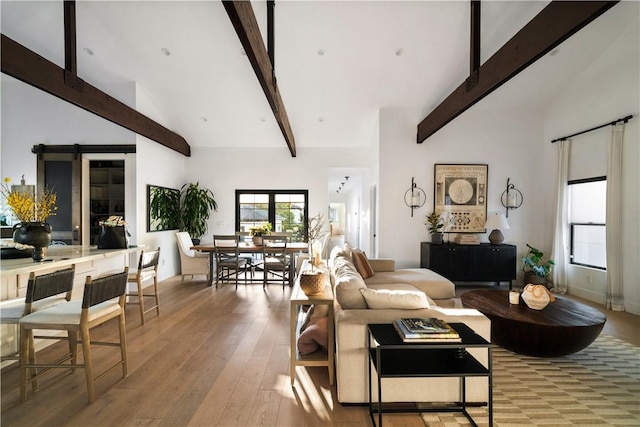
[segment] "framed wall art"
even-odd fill
[[[488,164],[436,164],[434,172],[434,211],[442,216],[445,223],[444,232],[457,233],[485,233],[485,224],[487,213],[486,201],[487,197]]]

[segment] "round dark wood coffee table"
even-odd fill
[[[548,305],[542,310],[531,310],[521,299],[518,305],[509,304],[508,290],[471,290],[461,294],[462,303],[467,307],[477,309],[491,320],[491,328],[492,342],[514,352],[537,357],[556,357],[571,354],[583,349],[592,343],[600,333],[606,321],[606,316],[598,310],[566,298],[555,296],[556,300]]]

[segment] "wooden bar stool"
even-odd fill
[[[85,371],[89,403],[95,401],[94,383],[116,367],[121,366],[124,378],[127,374],[125,322],[125,301],[128,267],[123,272],[91,280],[91,276],[87,277],[82,301],[73,301],[30,314],[20,319],[21,335],[21,359],[20,368],[21,402],[26,401],[27,395],[26,385],[28,378],[34,379],[53,368],[65,368],[73,370],[82,367]],[[35,363],[30,360],[30,340],[32,340],[34,329],[67,331],[70,349],[70,353],[50,363]],[[91,345],[116,346],[120,348],[120,360],[98,375],[94,377],[91,349]],[[114,318],[118,318],[119,332],[119,342],[107,342],[91,341],[90,330]],[[77,363],[77,345],[78,333],[81,341],[83,354],[83,363]],[[38,286],[34,286],[34,292],[39,292]],[[49,337],[53,339],[66,339],[62,337]],[[40,368],[47,368],[43,370],[32,371]]]
[[[127,297],[136,297],[138,301],[132,302],[127,300],[127,304],[137,304],[139,307],[141,322],[144,326],[145,320],[145,313],[155,309],[158,316],[159,314],[159,296],[157,272],[159,263],[160,246],[154,251],[142,251],[140,255],[138,266],[136,271],[129,273],[128,280],[128,284]],[[144,298],[154,298],[154,305],[145,309]],[[153,293],[144,293],[143,290],[152,287]],[[133,286],[130,284],[136,284]]]

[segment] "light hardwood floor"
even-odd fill
[[[97,383],[95,403],[88,405],[83,371],[58,370],[42,378],[39,392],[29,394],[27,403],[19,404],[19,371],[11,366],[2,372],[1,426],[129,426],[138,425],[161,426],[318,426],[326,425],[353,426],[370,425],[367,408],[363,406],[342,406],[336,400],[335,386],[329,386],[326,368],[298,368],[295,388],[290,387],[289,370],[289,290],[273,284],[264,292],[261,285],[239,285],[237,292],[233,286],[207,287],[204,281],[186,281],[182,284],[177,277],[161,282],[161,316],[149,315],[143,327],[135,305],[127,307],[127,332],[129,375],[124,380],[116,370]],[[604,332],[640,345],[640,317],[624,313],[606,312],[609,318]],[[425,426],[419,415],[394,415],[385,416],[385,426]],[[97,348],[93,354],[97,370],[116,359],[112,348]],[[98,328],[97,338],[108,339],[116,335],[115,325],[107,324]],[[40,361],[55,351],[63,352],[65,345],[56,345],[37,353]],[[459,292],[469,289],[460,285]]]

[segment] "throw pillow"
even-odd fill
[[[337,257],[334,266],[334,281],[336,301],[345,309],[367,309],[367,304],[359,289],[366,288],[365,282],[355,268],[352,262],[345,257]]]
[[[353,249],[352,254],[352,259],[356,269],[363,279],[366,279],[370,277],[374,276],[375,272],[368,260],[366,253],[359,249]]]
[[[297,342],[298,352],[301,354],[308,354],[314,352],[320,347],[326,349],[328,346],[328,317],[324,317],[319,319],[306,328],[300,335]]]
[[[360,290],[366,302],[369,309],[414,309],[429,308],[429,302],[425,293],[418,291],[392,290],[381,289],[379,290],[366,288]]]

